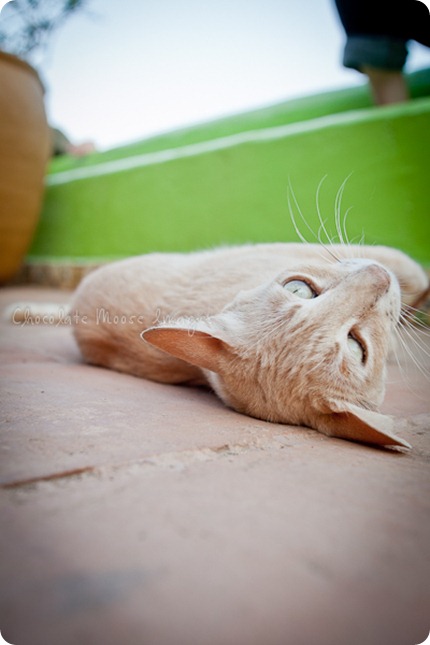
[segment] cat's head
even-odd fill
[[[383,445],[409,445],[392,433],[392,420],[376,411],[383,399],[387,353],[389,349],[391,333],[398,320],[400,311],[400,291],[396,278],[380,264],[372,261],[355,259],[340,261],[333,264],[310,263],[281,274],[274,280],[251,290],[242,292],[219,314],[200,321],[183,319],[146,330],[142,336],[154,346],[203,369],[213,388],[225,403],[238,411],[269,421],[309,426],[329,435]]]

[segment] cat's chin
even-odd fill
[[[209,381],[216,392],[225,404],[239,412],[273,423],[280,423],[288,425],[310,427],[330,437],[334,437],[376,446],[402,448],[411,449],[411,445],[405,440],[394,433],[395,424],[393,418],[373,410],[366,409],[345,401],[339,401],[335,400],[327,401],[323,407],[325,411],[310,410],[306,419],[293,415],[277,415],[251,406],[239,404],[227,391],[218,375],[213,374]]]

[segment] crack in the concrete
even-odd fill
[[[94,465],[60,471],[44,475],[19,479],[0,484],[0,489],[6,490],[23,488],[41,483],[61,480],[88,474],[101,474],[107,470],[118,470],[132,466],[153,466],[170,470],[181,470],[192,463],[199,462],[211,461],[222,456],[229,455],[234,456],[247,451],[256,449],[261,450],[273,445],[273,441],[257,442],[252,443],[228,444],[223,444],[219,446],[165,453],[119,463],[109,463],[102,465]]]
[[[56,480],[75,476],[90,472],[97,470],[97,466],[87,466],[58,472],[45,475],[26,478],[4,483],[0,485],[0,489],[13,489],[33,485],[38,483]]]

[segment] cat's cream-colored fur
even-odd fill
[[[88,362],[165,383],[208,383],[226,404],[239,411],[269,421],[309,426],[329,435],[384,445],[409,445],[394,434],[394,420],[377,412],[384,395],[386,361],[393,329],[398,324],[401,302],[412,305],[428,287],[427,276],[417,264],[401,252],[383,247],[332,245],[327,249],[319,245],[291,244],[259,244],[186,254],[151,254],[106,265],[86,277],[78,288],[71,306],[75,322],[74,332],[83,356]],[[292,279],[305,282],[316,296],[306,300],[290,290]]]

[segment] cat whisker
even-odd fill
[[[414,352],[413,347],[414,347],[419,350],[420,354],[424,352],[427,356],[429,355],[426,349],[414,338],[409,330],[403,327],[403,328],[395,327],[395,335],[400,344],[401,349],[402,348],[405,355],[425,378],[428,379],[430,378],[430,371],[421,364]],[[410,346],[405,338],[404,339],[401,332],[402,328],[405,332],[409,340],[413,345],[411,348]]]
[[[430,336],[430,329],[428,325],[413,314],[406,314],[402,312],[400,315],[400,320],[401,324],[405,325],[409,325],[412,327],[416,328],[419,332],[425,336]]]
[[[418,329],[422,334],[426,336],[430,336],[430,329],[428,325],[419,317],[428,315],[423,311],[415,309],[415,313],[409,310],[409,306],[403,306],[400,315],[400,320],[402,324],[412,326]]]
[[[350,173],[343,182],[340,187],[336,195],[335,202],[335,224],[337,233],[340,241],[343,245],[348,246],[347,239],[347,235],[344,236],[341,225],[341,205],[343,193],[345,189],[346,184],[351,175]]]
[[[399,318],[399,322],[402,327],[406,327],[411,329],[423,336],[430,336],[430,329],[427,324],[418,318],[417,315],[409,313],[402,308]]]
[[[408,304],[404,304],[403,306],[402,304],[402,310],[403,312],[413,316],[417,314],[420,315],[425,316],[426,312],[420,309]],[[400,286],[402,286],[402,281],[399,281]],[[421,294],[415,294],[418,296]]]
[[[427,333],[426,330],[417,329],[414,323],[409,321],[401,310],[398,322],[393,319],[393,329],[395,341],[393,348],[393,352],[395,359],[400,371],[403,382],[409,387],[409,381],[407,373],[399,358],[397,350],[401,350],[405,359],[404,363],[405,367],[408,363],[418,370],[426,379],[430,379],[430,372],[422,363],[420,359],[423,355],[430,356],[429,352],[421,336]],[[414,353],[418,351],[418,356]]]
[[[316,197],[316,207],[318,219],[320,223],[318,234],[318,240],[321,245],[329,252],[331,256],[338,263],[340,259],[334,252],[332,248],[335,243],[339,243],[344,244],[338,230],[338,236],[337,238],[330,234],[327,228],[326,224],[326,220],[323,220],[321,213],[319,196],[323,183],[327,177],[326,174],[319,183],[317,188]],[[322,241],[322,231],[324,234],[326,239],[329,246]]]
[[[303,243],[309,244],[309,241],[304,237],[299,228],[295,217],[293,208],[291,202],[291,197],[293,200],[296,208],[299,214],[301,219],[313,237],[315,237],[315,233],[311,228],[305,218],[301,210],[294,192],[291,182],[290,178],[288,178],[287,197],[288,204],[290,216],[295,230],[298,236]]]
[[[422,304],[430,295],[430,289],[426,294],[421,291],[412,291],[408,282],[400,278],[398,281],[402,291],[407,292],[410,299],[415,298],[417,304]],[[413,304],[402,303],[402,308],[406,311],[408,311],[413,314],[417,314],[421,316],[426,316],[426,312],[412,305]]]
[[[336,261],[334,262],[339,262],[340,258],[336,254],[331,247],[333,247],[337,242],[336,238],[329,240],[330,247],[326,245],[322,238],[323,231],[327,237],[327,232],[324,226],[325,222],[322,222],[318,230],[317,238],[319,243],[323,250],[328,252],[331,257]],[[323,253],[320,253],[320,258],[324,259]]]
[[[419,353],[420,356],[424,355],[425,356],[430,358],[430,353],[426,347],[421,343],[419,337],[418,339],[412,335],[410,331],[408,333],[408,330],[403,330],[405,333],[408,340],[412,343],[413,347],[409,349],[413,352],[415,348]]]
[[[402,331],[410,340],[417,349],[423,354],[430,357],[430,352],[427,348],[421,336],[423,332],[408,323],[409,324],[405,324],[398,330],[401,335]]]
[[[318,185],[316,193],[316,208],[318,219],[320,223],[320,227],[318,233],[318,239],[321,244],[324,245],[321,239],[321,231],[323,232],[329,245],[334,243],[330,236],[325,225],[325,222],[322,217],[320,207],[319,200],[319,196],[321,188],[323,184],[327,177],[326,174],[321,180]]]
[[[339,262],[339,258],[334,253],[321,239],[320,231],[316,234],[307,221],[302,212],[292,186],[290,178],[288,179],[287,198],[290,216],[294,228],[300,240],[308,245],[310,243],[301,232],[297,223],[291,199],[291,197],[302,221],[312,236],[331,257],[337,262]],[[319,219],[330,245],[332,243],[323,223],[322,219]],[[317,192],[318,193],[325,178],[322,179],[318,187]],[[319,206],[317,203],[317,210],[319,218],[320,218]],[[324,257],[321,252],[322,260]]]
[[[422,314],[426,313],[424,311],[410,304],[406,304],[405,307],[408,311],[412,311]],[[418,296],[423,295],[418,292],[414,292],[416,293],[412,294]]]
[[[393,348],[393,353],[397,366],[399,370],[402,386],[406,388],[410,393],[414,397],[423,398],[416,392],[416,388],[411,381],[410,376],[410,369],[409,371],[404,368],[408,364],[406,360],[402,361],[400,357],[399,359],[397,348]],[[398,342],[397,347],[402,351],[403,355],[409,358],[410,352],[408,348],[403,342],[403,338],[398,338]],[[388,383],[394,383],[398,382],[397,379],[391,379],[386,381]],[[395,331],[396,335],[400,334],[399,330],[396,327]]]
[[[395,343],[393,343],[393,352],[392,352],[395,359],[400,372],[401,377],[404,382],[407,382],[407,378],[405,376],[402,363],[399,358],[397,350],[398,345],[396,341],[397,339],[397,335],[398,331],[399,330],[395,329]]]
[[[350,212],[353,208],[353,206],[350,206],[350,207],[346,209],[343,220],[342,225],[343,230],[344,234],[344,237],[346,241],[347,246],[351,246],[352,243],[349,240],[346,223]]]
[[[335,262],[340,262],[341,260],[332,250],[325,245],[323,245],[324,250],[328,252]]]
[[[359,237],[358,235],[351,239],[348,244],[351,247],[355,246],[354,250],[350,249],[352,250],[351,257],[364,257],[364,253],[360,248],[364,246],[365,244],[365,235],[363,231],[362,233]],[[360,253],[359,250],[360,249]]]

